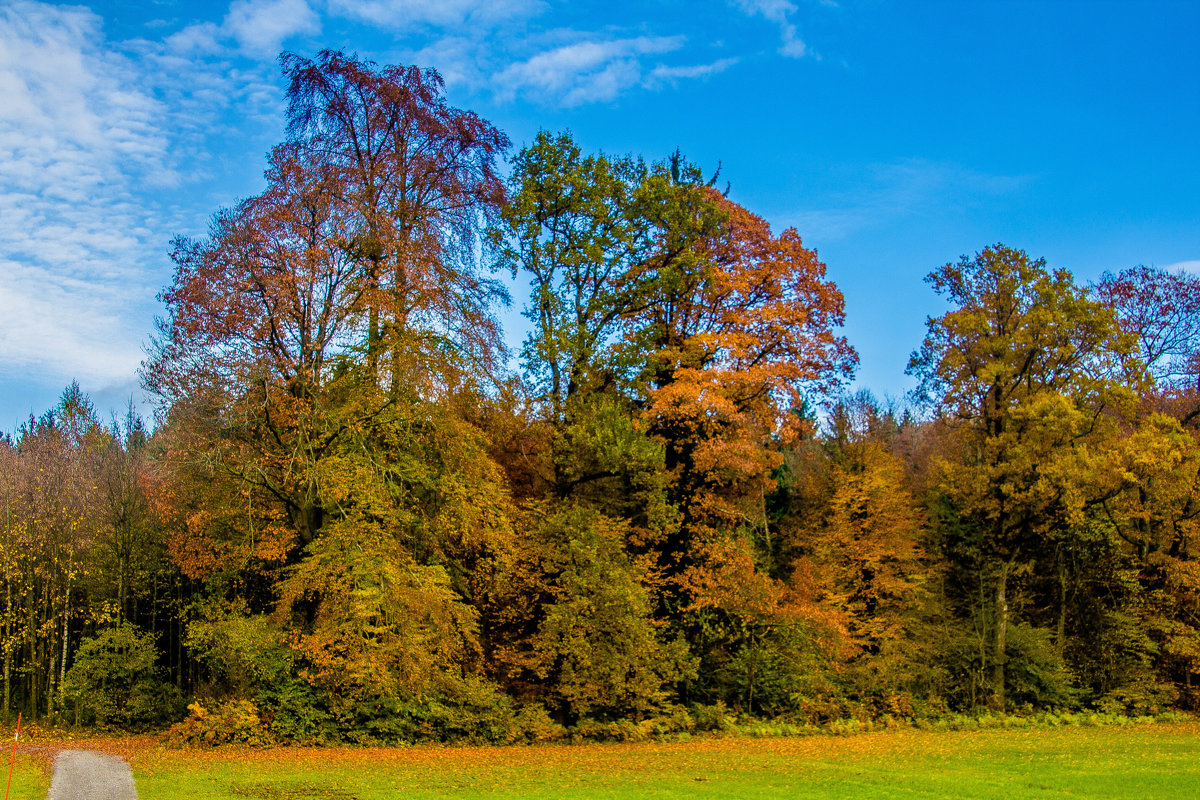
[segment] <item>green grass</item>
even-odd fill
[[[9,796],[11,800],[44,800],[49,787],[49,778],[45,763],[32,755],[18,754],[15,759]],[[10,754],[5,752],[0,773],[0,786],[7,785]]]
[[[1176,798],[1200,796],[1200,726],[1194,723],[1160,725],[965,732],[892,731],[848,737],[696,740],[688,743],[525,748],[297,749],[262,751],[178,751],[154,749],[134,754],[139,800],[352,800],[450,798],[752,798],[1017,798]]]

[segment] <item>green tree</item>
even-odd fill
[[[104,630],[81,644],[63,685],[64,693],[68,703],[74,710],[76,723],[82,722],[126,730],[143,728],[169,720],[181,711],[178,696],[173,687],[163,682],[157,665],[158,651],[152,634],[140,631],[127,622]]]
[[[673,685],[695,674],[685,643],[654,623],[643,567],[629,557],[624,548],[628,525],[576,504],[547,515],[545,508],[529,511],[543,558],[547,602],[539,611],[540,622],[522,657],[513,662],[548,683],[551,704],[565,724],[584,718],[611,720],[629,717],[637,722],[670,708]]]

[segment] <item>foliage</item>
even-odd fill
[[[198,702],[187,705],[189,714],[186,720],[173,726],[167,733],[168,741],[183,744],[221,745],[232,744],[259,746],[274,744],[275,740],[264,723],[260,710],[254,702],[249,700],[229,700],[210,710]]]
[[[160,725],[178,717],[182,712],[182,702],[175,687],[163,682],[156,664],[158,651],[152,634],[138,631],[133,625],[126,624],[106,629],[94,637],[84,640],[76,651],[74,663],[67,674],[63,689],[67,703],[74,713],[76,723],[93,724],[100,727],[127,730],[141,730]]]
[[[509,669],[549,683],[546,701],[561,723],[574,723],[585,717],[607,720],[629,717],[635,722],[671,710],[670,685],[695,673],[684,644],[656,625],[651,615],[650,596],[634,563],[622,549],[627,527],[598,513],[575,505],[560,509],[532,509],[528,519],[543,550],[547,601],[539,613],[540,625],[524,646],[509,655]]]
[[[919,391],[951,427],[960,452],[941,462],[941,490],[978,529],[983,582],[989,586],[991,608],[985,624],[991,629],[991,691],[996,709],[1006,708],[1010,579],[1063,529],[1080,524],[1089,506],[1102,500],[1111,490],[1103,474],[1108,460],[1105,454],[1117,435],[1113,413],[1127,409],[1133,397],[1118,379],[1118,366],[1133,344],[1116,326],[1113,313],[1075,286],[1066,270],[1049,271],[1044,260],[1031,260],[1025,253],[998,245],[931,273],[928,281],[953,304],[941,318],[929,319],[926,340],[910,361],[909,370],[920,379]]]
[[[711,730],[858,732],[928,720],[986,728],[1007,714],[1086,709],[1139,714],[1200,706],[1200,384],[1196,384],[1200,286],[1194,278],[1139,266],[1086,286],[1022,251],[998,244],[932,271],[928,283],[948,302],[908,364],[919,385],[912,404],[838,392],[856,368],[840,288],[796,229],[777,230],[677,151],[661,161],[584,151],[569,133],[538,133],[501,178],[508,138],[476,113],[450,105],[437,72],[329,52],[280,58],[288,96],[287,137],[268,153],[263,191],[215,214],[206,236],[176,239],[165,314],[141,374],[160,405],[153,430],[132,409],[105,425],[76,383],[50,409],[0,440],[0,708],[42,718],[110,726],[151,726],[171,713],[150,696],[196,700],[175,737],[205,743],[544,742],[586,737],[631,741]],[[529,284],[520,375],[510,371],[496,313],[509,297],[489,269]]]

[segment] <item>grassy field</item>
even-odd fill
[[[444,798],[790,798],[1057,798],[1067,796],[1098,798],[1200,798],[1200,723],[1121,727],[1077,727],[1015,731],[942,732],[896,731],[853,736],[780,739],[704,739],[685,743],[512,748],[310,749],[187,751],[164,749],[148,738],[74,743],[120,752],[132,761],[140,800],[247,800],[362,800]],[[13,798],[44,798],[46,783],[35,761],[26,757],[14,782]]]
[[[282,750],[236,754],[147,750],[134,756],[140,800],[194,800],[199,797],[356,800],[446,798],[844,798],[963,797],[996,798],[1102,797],[1176,798],[1200,796],[1200,725],[1182,724],[1123,728],[1065,728],[1028,731],[943,732],[898,731],[839,738],[701,740],[686,743],[560,747],[333,750]]]

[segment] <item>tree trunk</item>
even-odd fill
[[[1004,712],[1006,706],[1005,685],[1005,674],[1008,618],[1009,610],[1007,599],[1007,581],[1012,562],[1005,561],[1001,565],[996,581],[994,605],[995,626],[993,648],[993,705],[996,711]]]
[[[124,622],[125,616],[125,570],[123,556],[119,554],[118,559],[118,598],[117,602],[118,608],[118,628]]]
[[[28,647],[28,667],[29,691],[28,696],[30,716],[33,720],[37,720],[38,710],[38,694],[40,665],[37,657],[36,632],[38,628],[36,616],[36,599],[31,597],[29,616]]]
[[[45,684],[43,692],[43,697],[46,703],[46,719],[52,720],[54,715],[56,692],[56,659],[58,651],[56,635],[55,636],[57,615],[54,608],[54,597],[52,587],[52,583],[48,581],[45,598],[45,637],[38,643],[43,655],[45,675]]]
[[[1067,579],[1066,568],[1062,561],[1061,553],[1057,560],[1059,603],[1056,633],[1056,654],[1061,658],[1063,654],[1065,642],[1065,624],[1067,604]]]
[[[57,714],[61,712],[65,707],[64,687],[67,668],[69,641],[69,622],[71,610],[71,595],[73,579],[73,568],[74,546],[72,545],[69,553],[62,625],[61,654],[57,698],[55,702]]]
[[[13,632],[12,599],[12,585],[11,578],[6,576],[5,582],[6,590],[6,599],[4,629],[4,639],[3,688],[4,694],[3,707],[4,722],[8,722],[11,699],[11,677],[12,657],[14,645],[12,640]]]
[[[184,677],[182,638],[183,633],[182,604],[183,589],[180,577],[176,575],[173,579],[175,584],[176,592],[176,601],[173,616],[175,635],[176,680],[178,688],[182,691],[184,687]]]

